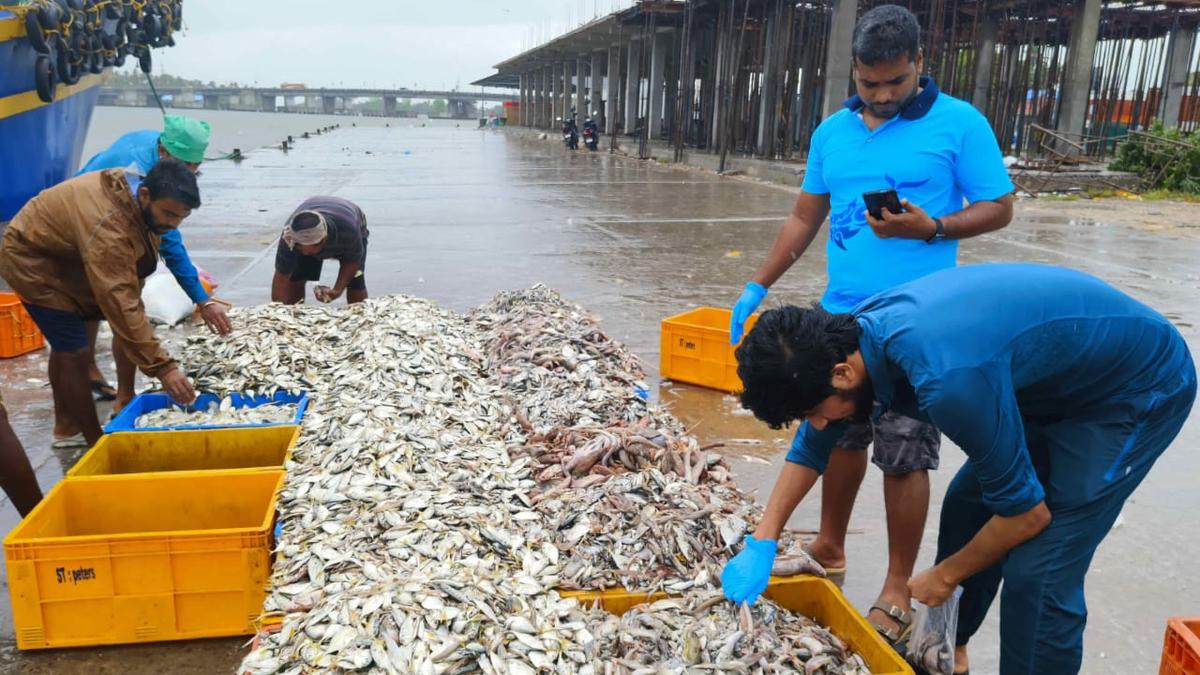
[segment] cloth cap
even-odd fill
[[[328,226],[325,217],[319,212],[305,210],[295,214],[284,229],[282,235],[283,241],[290,249],[294,249],[296,245],[310,246],[320,244],[325,241],[328,233]]]
[[[164,127],[159,139],[164,148],[175,158],[187,163],[202,163],[210,136],[210,128],[207,122],[184,116],[168,115],[164,117]]]

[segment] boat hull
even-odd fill
[[[0,223],[10,220],[28,200],[43,190],[68,178],[77,171],[102,79],[102,75],[88,75],[72,86],[59,85],[53,103],[42,102],[36,93],[33,67],[37,55],[24,36],[23,28],[12,14],[0,11]]]

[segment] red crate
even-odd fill
[[[1200,617],[1185,618],[1177,617],[1169,620],[1164,639],[1163,654],[1158,675],[1200,675]]]
[[[44,345],[44,337],[24,307],[16,294],[11,292],[0,292],[0,358],[10,358],[41,349]]]

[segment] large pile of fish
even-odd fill
[[[866,675],[870,672],[862,658],[831,632],[807,617],[790,612],[767,599],[761,599],[752,607],[745,605],[736,608],[717,592],[662,600],[633,608],[620,617],[610,616],[595,632],[598,638],[595,653],[614,674],[720,672],[753,673],[795,672],[810,675]]]
[[[759,513],[751,498],[737,490],[724,463],[684,435],[677,422],[637,394],[642,369],[624,347],[608,339],[583,312],[544,288],[503,295],[466,317],[399,295],[344,307],[270,305],[233,310],[237,337],[190,336],[186,348],[197,389],[218,394],[307,390],[311,401],[278,503],[281,534],[265,611],[279,629],[261,634],[242,668],[254,674],[372,668],[384,672],[591,673],[600,661],[596,632],[608,615],[559,596],[558,588],[600,588],[617,585],[640,590],[713,591],[720,567]]]
[[[695,587],[712,588],[722,563],[760,512],[753,500],[735,488],[728,466],[685,434],[675,418],[644,400],[645,373],[638,359],[623,345],[606,335],[591,315],[542,285],[524,291],[502,293],[469,315],[482,334],[491,360],[488,376],[511,404],[517,424],[507,427],[510,456],[532,458],[538,483],[531,500],[549,523],[552,542],[564,552],[562,587],[570,589],[601,589],[620,585],[631,590],[683,590]]]
[[[266,404],[254,407],[235,407],[231,398],[226,397],[219,402],[214,401],[205,409],[191,409],[174,406],[153,410],[138,417],[135,422],[136,428],[171,428],[185,426],[218,426],[241,425],[288,422],[295,417],[297,405],[293,403],[289,404]]]
[[[639,361],[628,349],[605,334],[592,316],[576,305],[567,302],[553,289],[538,285],[526,290],[501,293],[469,315],[486,343],[492,380],[509,393],[519,419],[543,432],[555,426],[634,424],[655,412],[639,392],[646,392],[645,373]],[[664,427],[677,434],[682,430],[669,415],[658,415],[654,428]]]

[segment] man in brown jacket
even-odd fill
[[[102,436],[87,372],[90,359],[85,320],[107,319],[124,354],[148,375],[160,379],[164,388],[177,402],[190,403],[196,394],[180,367],[159,344],[140,299],[141,281],[155,271],[161,234],[176,228],[201,203],[195,176],[182,162],[163,159],[133,188],[123,169],[89,173],[44,190],[21,209],[5,231],[0,251],[0,273],[18,295],[51,346],[49,373],[56,408],[78,426],[89,446]]]

